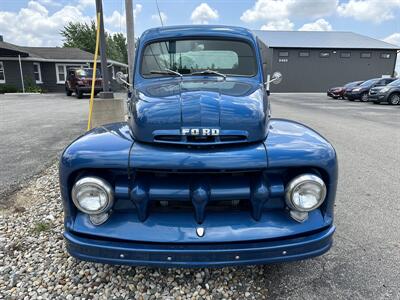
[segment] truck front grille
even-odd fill
[[[134,203],[138,217],[142,222],[154,211],[170,212],[178,210],[192,211],[196,222],[200,224],[205,220],[208,211],[218,211],[222,213],[237,210],[248,210],[250,215],[256,220],[260,219],[262,211],[266,207],[275,208],[283,206],[282,197],[284,190],[283,180],[277,174],[268,174],[262,170],[255,170],[232,172],[205,172],[201,173],[172,171],[168,172],[160,172],[152,170],[146,171],[141,170],[135,172],[134,178],[129,185],[129,198]]]
[[[187,145],[204,145],[236,143],[240,143],[247,142],[247,137],[244,135],[232,135],[210,136],[195,136],[173,135],[157,135],[154,137],[154,141],[160,143],[182,144]]]

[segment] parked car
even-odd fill
[[[384,86],[391,82],[395,80],[397,78],[376,78],[365,81],[358,86],[353,88],[348,92],[345,93],[347,99],[351,101],[358,100],[362,101],[363,102],[367,102],[369,97],[368,95],[371,88],[376,87]]]
[[[345,99],[345,91],[348,89],[350,89],[359,85],[364,81],[355,81],[353,82],[348,83],[342,87],[335,87],[328,89],[327,94],[327,96],[332,97],[330,98],[338,99],[340,98]]]
[[[369,101],[371,101],[376,104],[384,102],[388,102],[389,104],[394,105],[400,104],[400,79],[398,79],[394,81],[383,87],[377,87],[371,88],[371,89],[369,93]]]
[[[321,255],[331,248],[334,230],[333,213],[338,173],[335,149],[329,142],[309,127],[293,121],[270,118],[270,105],[267,87],[269,82],[278,83],[282,78],[282,74],[274,73],[268,83],[269,71],[263,68],[267,59],[259,47],[266,47],[263,41],[257,40],[252,31],[239,27],[191,25],[151,29],[143,32],[136,49],[137,61],[133,75],[133,91],[128,94],[128,122],[110,124],[91,130],[76,140],[63,151],[60,163],[60,183],[64,212],[64,234],[69,254],[79,259],[105,263],[172,267],[198,267],[273,263],[303,259]]]
[[[77,98],[82,98],[84,93],[91,93],[92,84],[93,68],[81,68],[77,69],[69,69],[68,74],[65,84],[65,91],[67,96],[71,96],[74,92]],[[102,80],[101,75],[99,70],[97,70],[96,73],[95,91],[94,92],[95,95],[102,91]]]

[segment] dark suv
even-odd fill
[[[400,79],[398,79],[394,81],[383,87],[377,88],[378,87],[370,89],[369,97],[369,101],[371,101],[376,104],[383,102],[387,102],[392,105],[395,105],[400,104]]]
[[[363,101],[361,102],[366,102],[369,100],[368,97],[369,92],[371,88],[377,87],[381,87],[385,86],[396,79],[397,78],[375,78],[366,81],[354,88],[349,92],[347,92],[345,96],[351,101],[358,100]]]
[[[76,97],[80,99],[84,93],[90,93],[92,85],[93,68],[84,68],[82,69],[72,69],[68,70],[68,74],[67,79],[65,83],[65,90],[67,96],[71,96],[74,91],[76,96]],[[102,77],[98,69],[96,73],[95,92],[94,90],[95,95],[102,91]]]

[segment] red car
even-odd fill
[[[65,87],[66,95],[71,96],[74,92],[77,98],[82,98],[84,93],[90,93],[92,85],[93,68],[84,68],[82,69],[73,69],[69,70],[67,79],[65,83]],[[95,91],[95,95],[102,91],[102,79],[99,70],[97,70],[96,73]]]
[[[352,82],[348,83],[342,87],[336,87],[330,88],[327,92],[327,96],[337,99],[342,98],[340,99],[345,99],[345,93],[346,89],[350,89],[361,84],[364,81],[354,81],[356,82]]]

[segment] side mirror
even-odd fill
[[[275,83],[273,84],[278,84],[282,82],[283,77],[281,73],[279,72],[274,72],[272,76],[272,78],[270,82]]]
[[[282,74],[279,72],[274,72],[271,78],[269,74],[267,77],[267,81],[264,83],[266,88],[266,92],[269,97],[270,93],[270,83],[278,84],[281,83],[281,82],[283,78]]]
[[[124,74],[124,73],[120,71],[116,73],[115,78],[112,78],[116,80],[118,84],[123,85],[131,86],[131,85],[127,80],[127,76],[128,78],[127,74]]]

